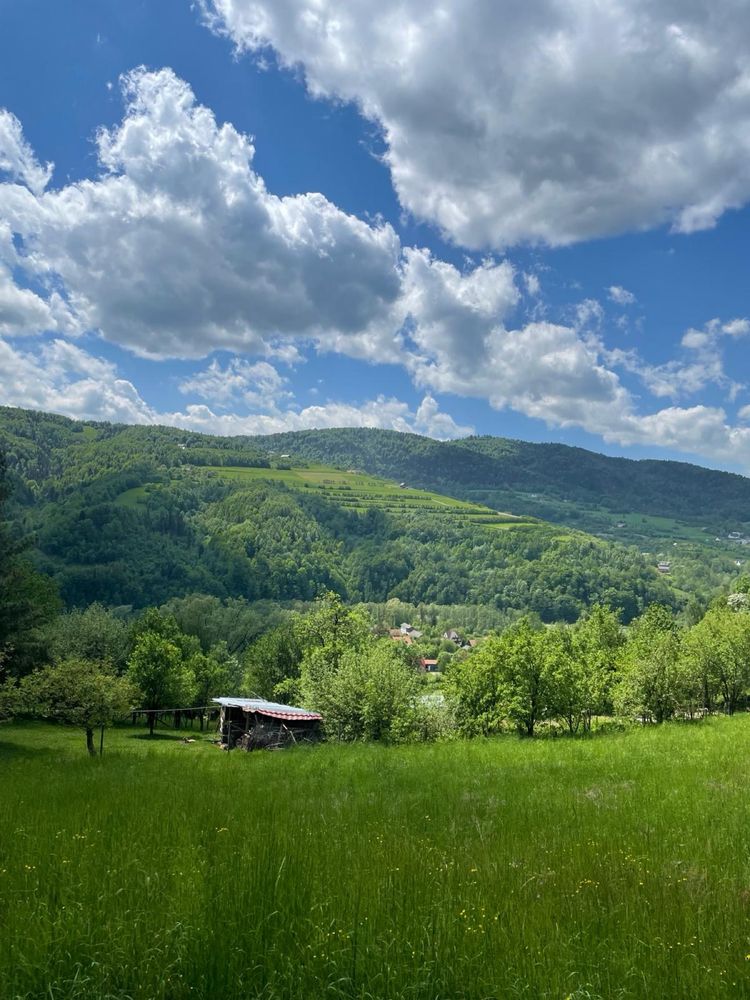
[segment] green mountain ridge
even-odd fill
[[[0,447],[5,452],[16,490],[11,513],[20,531],[33,534],[36,565],[57,579],[65,603],[145,606],[193,592],[252,600],[305,601],[331,587],[350,601],[485,605],[510,614],[534,611],[547,621],[575,619],[594,600],[622,608],[626,620],[657,599],[678,606],[686,600],[634,550],[595,538],[573,527],[561,527],[478,496],[456,497],[454,477],[447,487],[426,492],[414,474],[417,466],[426,479],[420,448],[428,452],[427,462],[455,454],[463,462],[458,479],[470,468],[494,468],[495,459],[460,444],[445,445],[415,436],[363,432],[355,455],[347,431],[322,432],[324,437],[219,438],[170,428],[79,422],[31,411],[0,407]],[[380,441],[397,451],[411,448],[410,476],[385,478],[361,444],[371,447],[382,466],[389,463]],[[336,453],[323,460],[304,454],[323,442]]]
[[[561,444],[539,444],[486,436],[447,442],[384,430],[353,428],[336,430],[302,431],[247,439],[275,451],[289,451],[312,460],[355,466],[368,472],[405,480],[410,484],[515,513],[521,513],[638,548],[652,565],[668,561],[670,578],[683,592],[707,596],[741,571],[750,548],[750,478],[675,461],[615,458]]]
[[[750,478],[677,461],[611,457],[572,446],[549,443],[534,443],[486,435],[443,442],[413,434],[366,428],[345,428],[341,429],[301,431],[246,438],[250,442],[271,451],[292,449],[296,454],[336,464],[353,463],[370,472],[397,477],[410,476],[414,483],[438,482],[454,486],[528,495],[528,491],[568,498],[574,493],[583,502],[595,502],[616,511],[625,508],[667,516],[696,517],[706,516],[750,523]],[[696,511],[696,502],[703,511]]]

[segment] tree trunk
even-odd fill
[[[155,717],[155,713],[150,711],[149,716],[149,735],[153,737],[154,733]]]
[[[87,727],[86,730],[86,737],[87,749],[90,755],[95,756],[96,754],[96,750],[94,744],[94,733],[93,728]]]

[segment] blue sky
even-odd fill
[[[523,5],[451,0],[435,7],[412,0],[382,0],[376,11],[364,0],[137,0],[81,0],[74,4],[0,2],[0,401],[92,419],[164,423],[217,433],[254,433],[319,426],[373,425],[451,438],[473,432],[569,443],[632,457],[673,457],[741,471],[750,469],[749,314],[745,276],[750,194],[750,58],[742,45],[750,20],[745,5],[627,1],[602,7],[591,0],[533,0]]]

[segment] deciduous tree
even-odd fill
[[[407,734],[417,708],[418,681],[415,671],[406,665],[388,641],[380,641],[359,651],[349,650],[343,653],[336,668],[312,675],[303,675],[303,697],[306,703],[323,714],[327,733],[332,737],[343,740],[389,740],[397,733],[401,737]]]
[[[75,609],[59,616],[48,629],[47,638],[50,656],[56,661],[73,658],[110,662],[119,673],[126,667],[129,643],[128,628],[124,621],[102,605],[96,602],[83,609]]]
[[[153,736],[156,710],[188,706],[194,695],[195,679],[178,646],[155,632],[145,631],[137,638],[134,649],[129,661],[127,675],[132,682],[142,693],[141,707],[149,711],[149,732]]]
[[[623,651],[621,676],[615,693],[615,704],[619,713],[634,715],[645,721],[663,722],[673,716],[675,711],[685,701],[685,678],[681,656],[681,638],[669,609],[659,605],[651,605],[634,624],[628,642]]]
[[[85,729],[86,745],[90,754],[95,754],[94,731],[97,727],[106,726],[126,716],[137,702],[140,693],[129,679],[117,675],[110,664],[79,658],[69,658],[28,675],[20,683],[18,703],[24,713]]]
[[[316,602],[316,606],[311,613],[298,620],[296,634],[302,653],[300,673],[300,690],[304,693],[322,685],[327,677],[335,675],[341,665],[343,657],[350,653],[360,653],[373,643],[372,623],[364,613],[346,606],[338,594],[328,592]]]
[[[549,716],[553,692],[550,680],[550,664],[549,649],[544,631],[534,628],[528,619],[523,619],[498,636],[490,637],[478,652],[457,663],[449,672],[447,691],[453,704],[459,726],[467,734],[498,732],[506,719],[525,735],[532,736],[538,723]]]

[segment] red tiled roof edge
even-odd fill
[[[322,716],[318,713],[313,712],[297,713],[291,713],[274,711],[255,708],[250,711],[261,715],[287,721],[301,720],[306,721],[322,720]]]

